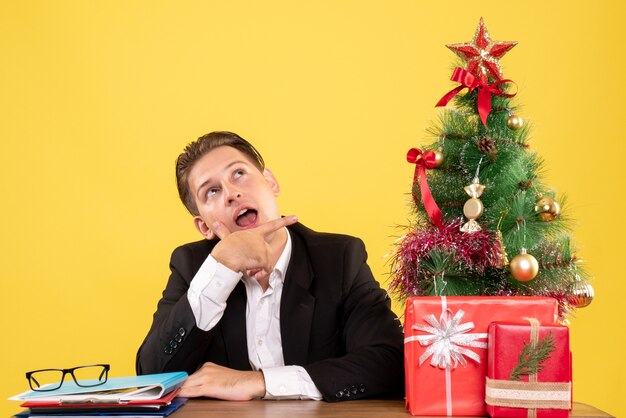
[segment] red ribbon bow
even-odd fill
[[[411,148],[407,154],[407,161],[410,163],[416,164],[414,175],[414,182],[419,181],[422,199],[423,204],[430,219],[439,229],[443,228],[442,221],[442,214],[433,197],[427,182],[426,169],[431,169],[435,167],[435,153],[432,151],[427,151],[423,152],[416,148]]]
[[[514,97],[516,93],[508,94],[498,88],[501,84],[509,82],[514,83],[512,80],[506,79],[497,81],[491,84],[488,83],[485,77],[477,77],[464,69],[456,67],[450,79],[461,84],[443,96],[436,105],[436,107],[444,106],[463,89],[467,87],[470,92],[477,88],[479,89],[478,93],[477,104],[478,112],[483,125],[486,126],[487,117],[490,113],[492,108],[491,103],[491,95],[495,95],[509,98]]]

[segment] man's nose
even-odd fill
[[[231,185],[232,186],[224,186],[224,191],[225,191],[224,195],[226,203],[227,204],[231,204],[242,197],[241,191],[237,188]]]

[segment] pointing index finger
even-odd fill
[[[296,215],[292,215],[270,221],[257,227],[256,230],[263,235],[267,235],[272,233],[284,227],[297,223],[298,219]]]

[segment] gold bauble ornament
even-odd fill
[[[535,208],[535,212],[539,217],[542,221],[547,222],[553,221],[559,216],[560,212],[560,207],[558,203],[552,198],[546,196],[539,199],[536,203]]]
[[[444,162],[444,158],[442,150],[438,150],[440,149],[433,151],[435,155],[435,168],[436,168],[440,167],[443,163]]]
[[[535,278],[538,273],[539,269],[538,263],[535,257],[530,254],[528,254],[526,249],[522,248],[521,252],[510,261],[510,274],[517,280],[521,282],[526,282]]]
[[[576,281],[572,286],[570,295],[568,295],[568,300],[571,305],[577,308],[583,308],[589,305],[593,301],[594,297],[594,290],[592,286],[588,283],[581,281]]]
[[[517,115],[512,114],[514,115],[510,115],[507,121],[507,125],[509,129],[516,130],[520,129],[523,125],[524,123],[524,119]]]

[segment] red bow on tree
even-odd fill
[[[452,74],[451,80],[460,83],[460,85],[443,96],[436,105],[435,107],[446,106],[448,102],[462,90],[467,87],[470,92],[477,88],[479,89],[478,93],[477,104],[478,112],[482,122],[486,127],[487,118],[490,113],[492,108],[491,101],[491,94],[509,98],[514,97],[516,93],[508,94],[498,88],[501,84],[509,82],[514,83],[510,79],[499,80],[489,85],[486,77],[477,77],[464,69],[457,67]]]
[[[414,182],[419,181],[422,199],[426,212],[433,223],[440,229],[442,228],[442,213],[435,201],[428,185],[426,174],[426,168],[431,169],[435,167],[435,153],[432,151],[427,151],[423,152],[416,148],[411,148],[407,154],[407,161],[410,163],[416,164],[414,175]]]

